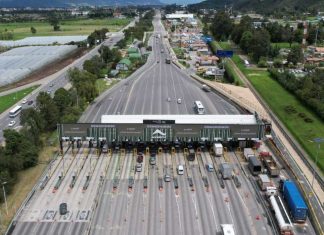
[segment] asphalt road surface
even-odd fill
[[[191,78],[186,72],[181,70],[173,64],[166,64],[165,59],[171,57],[164,43],[165,39],[161,38],[152,37],[149,42],[152,46],[153,50],[148,59],[147,63],[137,70],[130,76],[102,94],[84,113],[84,115],[80,118],[80,122],[101,122],[101,115],[108,114],[194,114],[194,101],[200,100],[205,108],[206,114],[238,114],[240,113],[234,105],[216,93],[203,91],[200,84]],[[160,21],[157,18],[153,21],[155,30],[153,34],[166,34]],[[181,104],[176,103],[179,98],[182,100]],[[167,98],[171,99],[170,103]]]

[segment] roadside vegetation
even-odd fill
[[[26,96],[36,89],[36,88],[40,86],[39,85],[35,86],[28,88],[15,92],[8,94],[9,95],[0,96],[0,113],[4,112],[6,110],[10,107],[11,107],[20,100],[24,97]]]
[[[314,138],[323,136],[324,130],[324,123],[314,112],[309,109],[294,95],[288,91],[277,81],[271,78],[270,72],[253,69],[245,68],[242,60],[237,56],[232,59],[238,66],[241,71],[242,71],[273,111],[293,135],[314,161],[317,153],[317,145],[311,142]],[[318,166],[324,173],[324,158],[318,158]],[[322,148],[318,156],[324,155],[324,151]],[[309,89],[306,85],[305,89]]]
[[[323,113],[323,94],[323,71],[316,71],[311,66],[308,71],[312,71],[311,75],[308,75],[302,79],[298,79],[293,75],[289,75],[288,68],[295,68],[303,62],[304,56],[301,46],[304,26],[300,22],[295,29],[288,24],[280,24],[276,22],[270,22],[259,27],[253,27],[252,19],[247,16],[242,17],[240,23],[236,24],[232,21],[227,13],[219,11],[215,14],[214,19],[204,18],[205,25],[209,25],[208,29],[220,43],[213,42],[210,47],[214,50],[218,48],[229,49],[227,41],[231,38],[231,43],[238,46],[242,55],[255,65],[246,67],[246,65],[237,53],[233,56],[232,60],[245,75],[274,112],[314,161],[317,153],[317,146],[309,141],[317,137],[321,137],[324,132]],[[307,43],[311,45],[315,42],[317,33],[317,40],[318,44],[324,41],[324,24],[323,22],[318,25],[310,24],[308,28],[308,35],[306,39]],[[227,72],[234,80],[236,76],[231,67],[227,64]],[[324,172],[324,159],[319,159],[319,166]],[[279,51],[283,48],[288,49],[285,55]],[[271,74],[266,68],[272,67]],[[287,64],[283,64],[286,59]],[[271,60],[272,64],[267,63]]]

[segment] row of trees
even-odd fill
[[[302,79],[297,78],[292,74],[286,71],[282,73],[278,72],[279,71],[274,69],[270,71],[272,77],[288,90],[297,96],[299,100],[300,100],[309,107],[316,112],[321,119],[324,120],[324,71],[319,69]]]
[[[262,24],[262,26],[257,28],[253,27],[253,22],[251,18],[247,16],[243,16],[239,24],[235,24],[228,14],[220,11],[214,17],[209,28],[216,40],[224,40],[231,39],[246,53],[250,55],[257,63],[261,57],[269,57],[273,58],[279,55],[279,48],[271,46],[271,43],[286,42],[291,46],[293,42],[301,43],[303,38],[303,33],[304,27],[302,23],[298,24],[298,26],[295,30],[289,25],[282,26],[276,22],[270,22]],[[318,28],[314,25],[309,25],[308,30],[309,32],[307,38],[308,43],[310,44],[314,43],[317,35],[317,40],[320,41],[324,40],[323,24]]]

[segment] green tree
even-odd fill
[[[41,116],[45,122],[45,130],[50,131],[55,129],[57,124],[59,121],[59,112],[58,108],[52,98],[48,94],[44,92],[40,92],[38,96],[37,95],[36,104],[37,108],[39,111]]]
[[[81,98],[82,98],[87,102],[92,102],[98,94],[98,91],[96,85],[96,76],[86,71],[80,71],[79,69],[75,68],[71,70],[69,70],[69,78],[72,83],[72,85],[76,88],[77,92],[77,95]]]
[[[51,14],[48,16],[48,20],[50,24],[51,25],[53,26],[53,30],[56,31],[60,31],[59,20],[58,16],[55,14]]]
[[[251,44],[252,36],[253,36],[251,32],[249,31],[245,31],[242,36],[240,42],[240,48],[246,53],[250,52],[249,51],[249,48]]]
[[[59,89],[55,91],[54,95],[53,100],[57,107],[59,111],[60,116],[61,118],[65,110],[69,109],[70,105],[71,107],[72,101],[71,96],[69,92],[63,88],[59,88]]]
[[[238,25],[235,25],[231,35],[232,40],[237,44],[239,44],[242,37],[244,33],[244,32],[248,31],[252,32],[252,19],[248,16],[243,16]]]
[[[270,41],[270,36],[266,29],[259,29],[254,32],[252,37],[250,41],[249,50],[250,53],[252,53],[253,60],[257,62],[259,61],[260,57],[264,56],[265,58],[268,54],[270,49],[271,44]]]
[[[216,40],[224,40],[228,39],[233,29],[233,25],[234,26],[233,22],[230,18],[229,14],[223,11],[218,11],[220,12],[217,12],[213,20],[212,19],[212,24],[210,25],[210,29],[212,33]]]
[[[288,55],[287,60],[289,62],[293,63],[295,65],[299,62],[303,62],[303,57],[304,57],[301,46],[299,45],[293,45]]]
[[[98,78],[100,77],[100,73],[101,69],[105,67],[105,65],[102,61],[100,57],[96,55],[97,56],[92,57],[90,60],[86,60],[83,65],[83,69],[93,74]]]
[[[36,28],[33,27],[33,25],[30,29],[30,30],[32,34],[36,34],[37,32]]]

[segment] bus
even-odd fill
[[[204,107],[200,101],[195,101],[194,103],[194,107],[197,113],[200,114],[204,114],[205,112],[205,111]]]
[[[22,110],[22,106],[16,106],[16,107],[12,109],[9,113],[9,117],[13,118],[17,116],[21,111]]]

